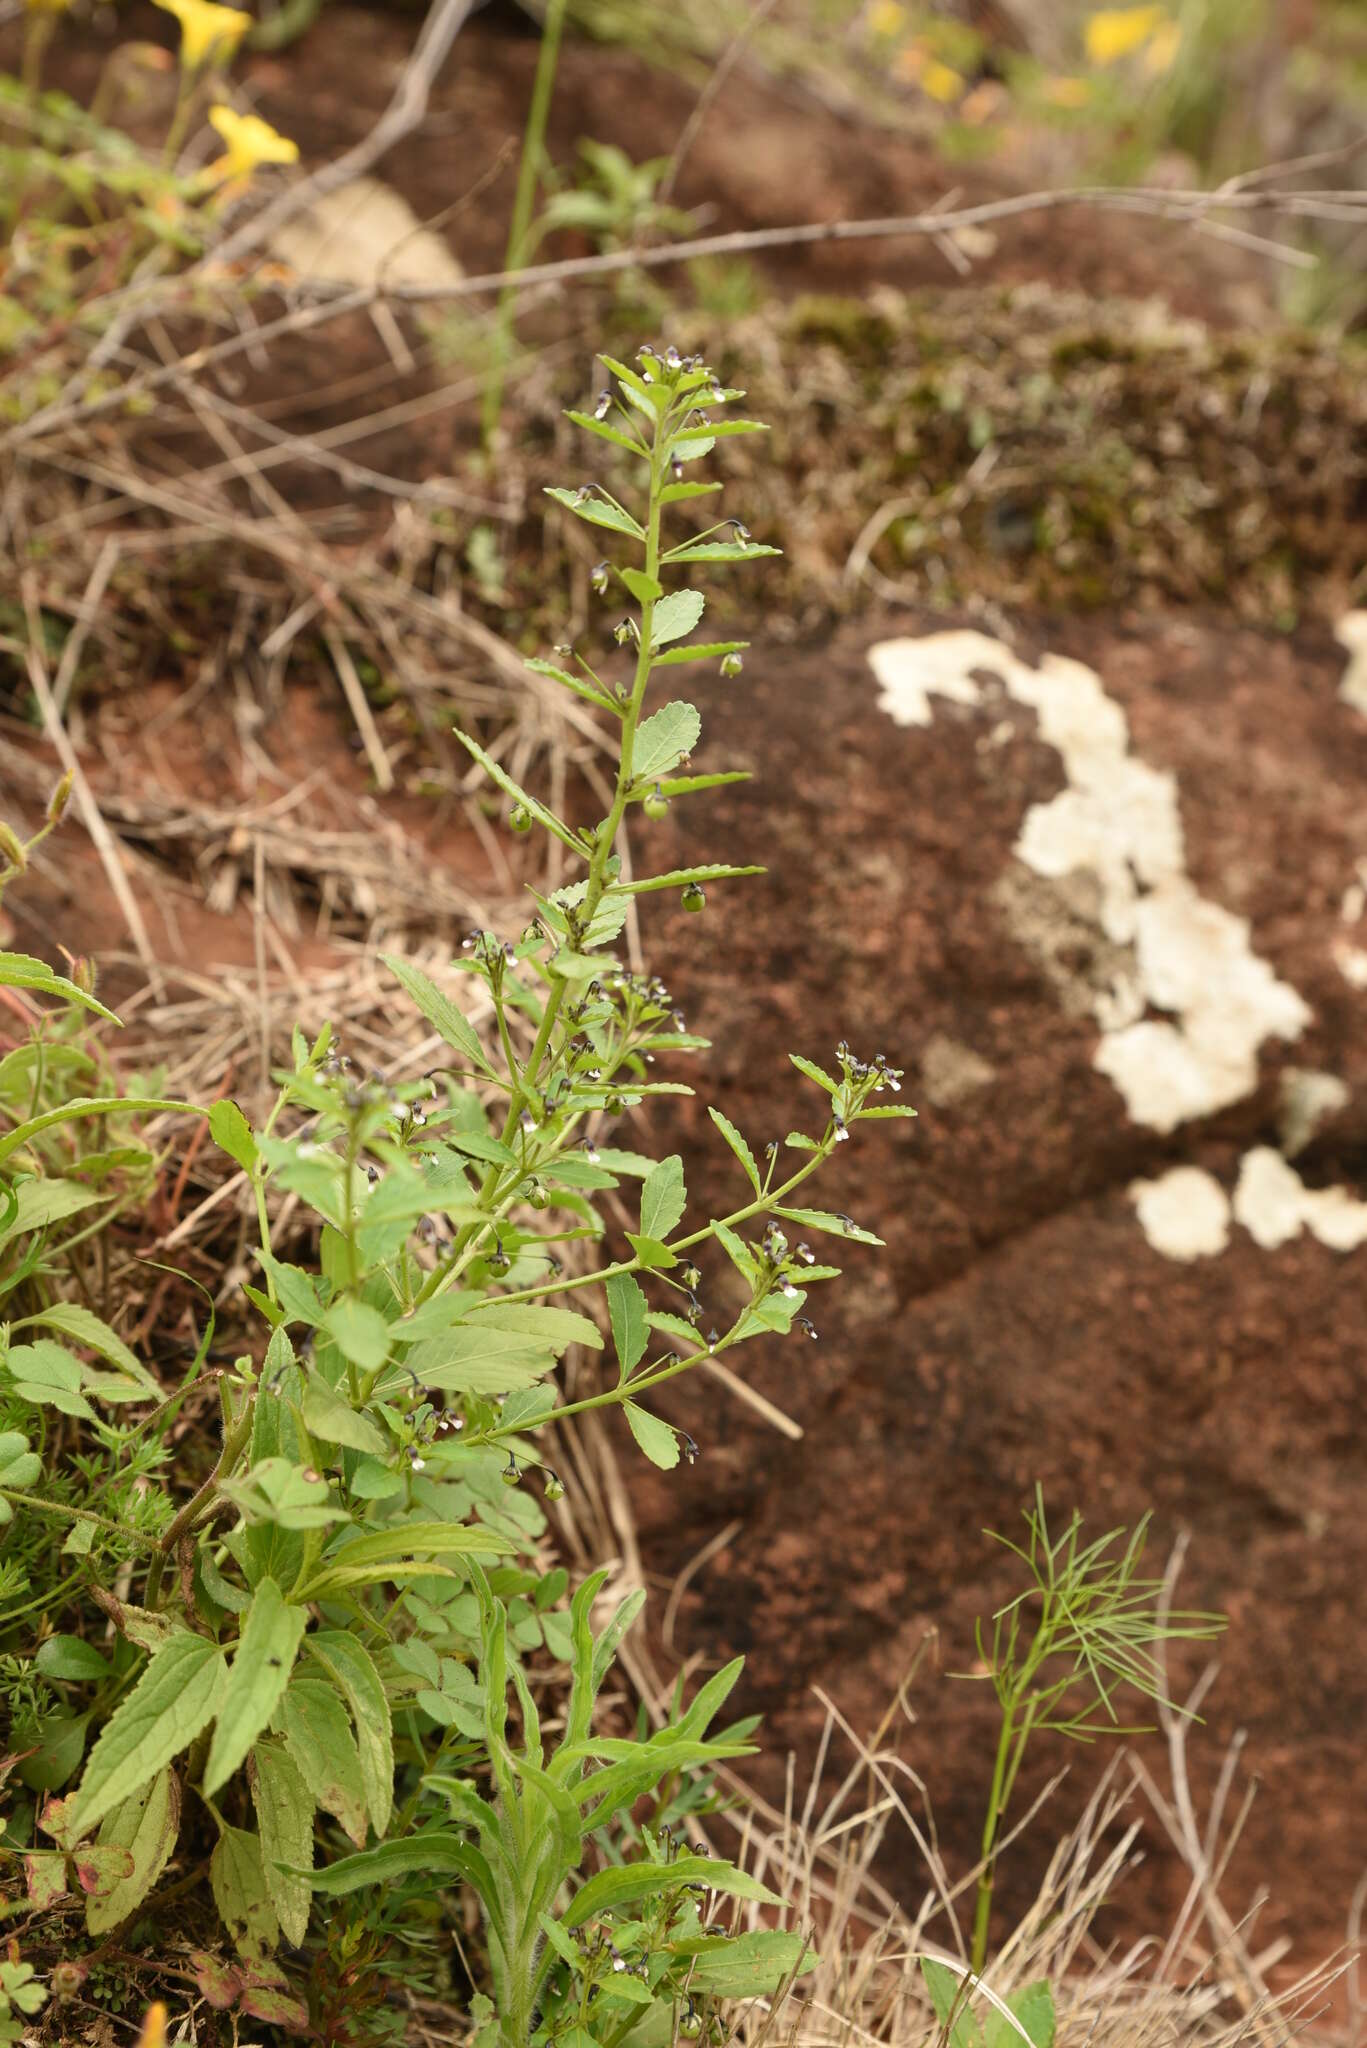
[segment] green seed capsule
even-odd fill
[[[724,679],[733,679],[740,675],[743,669],[743,663],[739,654],[732,652],[723,658],[720,665],[720,673]]]
[[[668,800],[664,795],[661,787],[657,784],[653,791],[643,799],[642,808],[646,816],[653,820],[659,820],[665,817],[669,808]]]
[[[521,1478],[521,1473],[515,1459],[510,1454],[507,1466],[503,1469],[501,1476],[506,1486],[513,1487],[519,1485]]]
[[[692,882],[684,887],[681,893],[681,904],[686,911],[699,914],[705,907],[706,899],[704,891],[698,883]]]
[[[515,832],[522,834],[531,830],[533,823],[532,813],[524,804],[516,804],[510,814],[509,822],[511,829]]]

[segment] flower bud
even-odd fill
[[[47,818],[49,823],[54,825],[58,823],[63,815],[70,797],[74,781],[74,771],[68,771],[63,777],[52,794],[47,807]]]

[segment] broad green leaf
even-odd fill
[[[387,1358],[391,1342],[391,1329],[377,1309],[351,1296],[342,1296],[331,1305],[323,1318],[322,1327],[344,1357],[365,1371],[376,1371]]]
[[[681,1155],[673,1154],[660,1161],[643,1182],[641,1196],[641,1235],[662,1241],[666,1240],[683,1215],[687,1203]]]
[[[643,721],[637,730],[632,759],[632,775],[641,782],[652,783],[670,769],[697,744],[701,731],[701,715],[693,705],[677,699]]]
[[[460,1153],[487,1163],[511,1166],[518,1165],[517,1156],[508,1145],[484,1132],[454,1132],[449,1135],[447,1142]]]
[[[311,1899],[311,1874],[314,1851],[313,1834],[314,1798],[286,1750],[278,1741],[263,1739],[254,1743],[249,1764],[249,1775],[259,1831],[264,1881],[286,1940],[298,1947],[306,1935]]]
[[[304,1607],[289,1604],[274,1580],[266,1576],[256,1586],[223,1692],[203,1780],[203,1793],[211,1798],[243,1762],[254,1741],[267,1726],[288,1683],[308,1619]]]
[[[103,1358],[152,1394],[159,1396],[161,1390],[156,1380],[127,1345],[105,1321],[81,1304],[62,1302],[50,1305],[25,1320],[53,1329]]]
[[[319,1631],[307,1638],[306,1652],[323,1666],[349,1707],[354,1722],[368,1811],[376,1834],[383,1836],[389,1825],[392,1808],[394,1764],[390,1707],[379,1673],[360,1638],[340,1631]]]
[[[181,1806],[180,1785],[174,1773],[167,1766],[149,1783],[106,1815],[99,1831],[98,1844],[126,1850],[131,1858],[131,1868],[109,1890],[88,1896],[86,1904],[87,1930],[93,1935],[105,1934],[121,1923],[143,1902],[168,1862],[177,1840]]]
[[[13,1493],[27,1493],[43,1476],[43,1462],[35,1450],[29,1450],[29,1438],[20,1435],[17,1430],[5,1430],[0,1436],[0,1487],[12,1487]],[[0,1527],[8,1521],[14,1512],[8,1501],[0,1501]]]
[[[12,1221],[15,1232],[29,1232],[66,1219],[98,1203],[101,1198],[97,1192],[79,1183],[58,1178],[29,1178],[17,1183],[13,1190],[17,1203],[17,1213]]]
[[[771,1994],[795,1972],[803,1976],[815,1968],[818,1959],[800,1934],[779,1930],[751,1930],[733,1937],[687,1939],[671,1946],[674,1953],[687,1960],[687,1980],[691,1991],[724,1998],[744,1998]]]
[[[46,1639],[39,1648],[34,1659],[35,1668],[45,1677],[68,1682],[96,1682],[112,1675],[108,1661],[90,1644],[75,1635],[56,1635]]]
[[[497,762],[492,759],[479,744],[456,726],[455,735],[494,783],[527,809],[546,830],[582,858],[585,850],[573,831],[528,792],[515,782]]]
[[[754,1190],[758,1193],[761,1188],[761,1177],[749,1145],[739,1131],[722,1112],[713,1107],[709,1107],[709,1116],[723,1136],[740,1163]]]
[[[835,1234],[851,1241],[880,1246],[885,1242],[873,1233],[853,1223],[843,1216],[819,1210],[801,1208],[775,1207],[772,1213],[798,1226]]]
[[[492,1070],[475,1031],[455,1004],[439,990],[426,974],[416,967],[394,955],[381,954],[382,961],[401,983],[422,1014],[444,1041],[483,1073],[490,1074]]]
[[[638,1445],[650,1461],[662,1470],[671,1470],[679,1464],[681,1452],[677,1435],[672,1427],[634,1402],[628,1401],[624,1405],[627,1422]]]
[[[195,1739],[214,1717],[221,1694],[224,1663],[217,1645],[194,1633],[174,1635],[153,1655],[137,1683],[113,1713],[93,1749],[74,1800],[70,1823],[85,1834],[109,1812],[139,1789]]]
[[[274,1948],[280,1928],[266,1883],[259,1837],[236,1827],[223,1827],[210,1861],[210,1880],[215,1904],[235,1946],[246,1955]]]
[[[695,627],[703,615],[706,601],[702,593],[687,589],[672,592],[655,606],[652,622],[652,649],[659,648],[681,639]]]
[[[367,1833],[365,1785],[356,1743],[347,1711],[335,1688],[325,1679],[296,1673],[280,1702],[272,1726],[283,1737],[291,1759],[316,1803],[335,1817],[358,1848],[364,1846]]]
[[[1051,1987],[1047,1980],[1038,1980],[1011,1994],[1007,2001],[1014,2024],[994,2009],[985,2016],[986,2048],[1016,2048],[1023,2030],[1033,2048],[1053,2048],[1056,2030],[1056,2017]]]
[[[686,646],[671,648],[655,657],[653,666],[677,665],[698,660],[723,658],[730,653],[740,652],[749,647],[749,641],[729,641],[713,643],[691,643]]]
[[[629,567],[619,570],[621,581],[635,599],[642,604],[659,600],[663,594],[663,589],[657,580],[641,570]]]
[[[4,952],[0,954],[0,986],[16,987],[58,996],[65,1000],[82,1006],[117,1025],[121,1022],[114,1014],[67,977],[56,973],[41,960],[27,955]]]
[[[498,1329],[522,1335],[536,1348],[544,1347],[558,1354],[574,1342],[600,1350],[603,1345],[602,1333],[589,1318],[571,1311],[532,1303],[513,1303],[491,1298],[470,1319],[465,1328],[476,1332],[485,1328]]]
[[[258,1156],[255,1140],[246,1117],[235,1102],[225,1098],[214,1103],[209,1110],[209,1130],[214,1142],[245,1171],[250,1173],[254,1167]]]
[[[616,1274],[609,1277],[605,1284],[612,1334],[623,1378],[635,1367],[647,1348],[648,1334],[646,1297],[636,1280],[630,1275]]]
[[[626,534],[643,542],[646,536],[644,530],[634,518],[622,508],[599,497],[588,496],[581,499],[577,491],[561,487],[546,487],[546,493],[574,515],[591,524]]]
[[[385,1455],[390,1445],[382,1432],[367,1416],[356,1412],[340,1391],[331,1387],[318,1373],[311,1373],[302,1400],[303,1419],[311,1434],[325,1442],[377,1456]]]
[[[666,1270],[678,1264],[678,1259],[668,1246],[656,1238],[640,1233],[627,1232],[626,1236],[636,1258],[644,1270]]]

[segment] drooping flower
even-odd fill
[[[1140,5],[1118,9],[1105,9],[1091,15],[1085,24],[1085,45],[1088,57],[1095,65],[1108,65],[1132,55],[1144,47],[1168,21],[1167,11],[1162,5]]]
[[[259,115],[241,113],[222,103],[210,108],[208,119],[226,145],[226,154],[208,167],[207,175],[218,182],[246,177],[265,163],[295,163],[299,156],[298,143],[282,135]]]
[[[220,4],[218,0],[155,0],[155,4],[175,16],[181,27],[181,63],[186,72],[196,72],[212,59],[226,61],[232,57],[243,37],[253,24],[252,16],[240,9]]]

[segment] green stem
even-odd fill
[[[505,271],[515,272],[522,263],[529,236],[543,156],[545,136],[568,0],[548,0],[525,132],[505,258]],[[505,284],[497,305],[494,362],[484,396],[482,430],[485,447],[489,446],[499,426],[510,350],[514,335],[514,313],[518,287]]]
[[[155,1541],[139,1534],[126,1526],[89,1510],[43,1499],[23,1491],[0,1486],[0,1497],[12,1504],[33,1510],[38,1513],[91,1524],[143,1549],[155,1552],[157,1548]]]
[[[1005,1808],[1005,1791],[1008,1763],[1014,1735],[1014,1701],[1004,1708],[981,1844],[982,1867],[977,1886],[970,1958],[974,1973],[980,1975],[985,1965],[995,1877],[995,1842]]]

